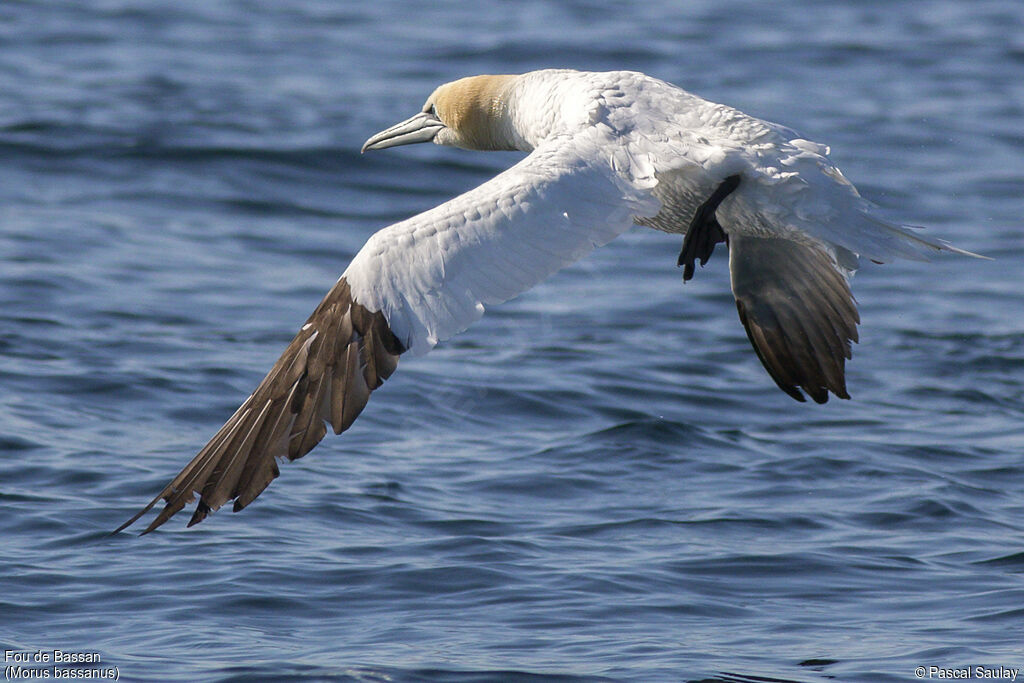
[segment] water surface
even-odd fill
[[[1024,176],[1024,14],[1018,2],[712,2],[526,3],[157,2],[93,1],[0,4],[0,534],[0,637],[6,650],[96,652],[126,680],[231,680],[472,681],[529,680],[905,681],[917,667],[1024,666],[1024,317],[1021,216]],[[188,532],[182,516],[148,537],[106,535],[160,489],[246,397],[359,247],[377,229],[475,186],[518,158],[422,146],[359,156],[367,136],[414,112],[437,83],[473,73],[516,72],[550,66],[642,70],[828,143],[848,178],[895,217],[995,260],[955,258],[864,267],[853,283],[864,321],[847,380],[854,400],[802,406],[777,390],[752,353],[735,313],[722,254],[683,287],[675,263],[679,238],[635,230],[512,302],[492,308],[477,326],[423,358],[405,359],[353,428],[294,464],[242,515],[222,511]]]

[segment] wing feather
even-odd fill
[[[326,434],[325,420],[329,420],[337,433],[349,427],[368,401],[370,393],[392,374],[404,349],[379,312],[372,312],[352,299],[350,285],[343,277],[323,300],[258,387],[201,451],[149,504],[116,531],[122,531],[163,499],[166,505],[143,533],[156,529],[198,495],[199,500],[188,526],[194,525],[233,498],[235,511],[245,508],[278,474],[277,458],[299,459],[315,446]]]
[[[851,343],[856,341],[859,317],[845,274],[823,245],[777,237],[762,238],[745,235],[732,235],[729,244],[732,287],[741,321],[760,360],[781,389],[797,400],[805,400],[801,389],[819,403],[827,402],[829,391],[841,398],[849,398],[845,384],[845,360],[851,357]]]

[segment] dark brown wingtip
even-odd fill
[[[169,500],[168,496],[174,481],[167,486],[145,506],[128,520],[112,532],[111,535],[115,535],[125,530],[132,525],[150,510],[162,499]],[[152,523],[148,528],[139,534],[144,535],[155,528]]]
[[[193,514],[189,522],[187,523],[186,528],[189,528],[203,521],[212,511],[211,507],[204,501],[200,500],[197,504]]]
[[[758,358],[771,377],[782,391],[797,401],[802,403],[806,402],[806,398],[798,387],[799,383],[796,379],[796,374],[790,363],[776,351],[779,345],[778,341],[770,339],[770,335],[778,335],[778,329],[755,324],[747,314],[747,308],[742,299],[737,299],[736,304],[739,316],[748,338]]]
[[[850,399],[845,382],[845,360],[852,356],[851,344],[857,339],[858,314],[846,280],[827,253],[819,248],[782,238],[756,238],[746,236],[732,240],[730,247],[730,266],[739,316],[754,350],[771,377],[786,394],[801,402],[806,400],[803,392],[818,404],[827,403],[830,392],[839,398]]]
[[[252,395],[164,490],[148,505],[114,532],[118,533],[137,521],[162,498],[167,503],[142,534],[155,530],[182,509],[198,494],[200,499],[187,526],[194,526],[232,499],[236,513],[253,501],[279,474],[277,458],[298,459],[311,450],[326,434],[325,420],[329,419],[337,434],[348,428],[365,406],[370,394],[396,369],[399,355],[405,350],[380,312],[372,312],[352,299],[348,283],[343,276],[329,292]]]
[[[124,523],[109,534],[113,536],[120,533],[132,525],[142,517],[147,512],[151,509],[160,498],[160,495],[155,500],[143,508]]]

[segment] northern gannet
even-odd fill
[[[685,281],[692,277],[696,260],[704,265],[719,242],[727,245],[732,288],[741,321],[761,362],[781,389],[795,399],[825,402],[829,393],[849,399],[843,373],[860,320],[848,283],[860,255],[880,263],[895,257],[918,259],[937,251],[965,252],[940,241],[930,241],[871,215],[871,207],[827,157],[829,149],[780,126],[700,98],[666,82],[635,72],[588,73],[569,70],[542,70],[519,75],[480,75],[440,85],[416,115],[367,139],[363,152],[426,141],[473,150],[520,150],[528,156],[480,186],[423,213],[380,230],[367,241],[254,392],[196,456],[145,508],[116,531],[131,525],[163,497],[167,503],[143,534],[157,528],[199,494],[190,527],[231,499],[236,512],[251,503],[279,473],[277,459],[302,457],[325,436],[327,422],[340,434],[358,417],[372,392],[395,370],[401,353],[421,354],[480,319],[485,306],[508,300],[638,224],[685,236],[678,260]]]

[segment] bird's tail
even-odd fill
[[[919,234],[922,227],[890,223],[867,210],[861,210],[856,232],[861,248],[842,245],[876,262],[886,262],[896,257],[920,261],[928,260],[932,255],[942,252],[952,253],[976,258],[989,259],[989,258],[957,247],[940,238],[926,238]]]

